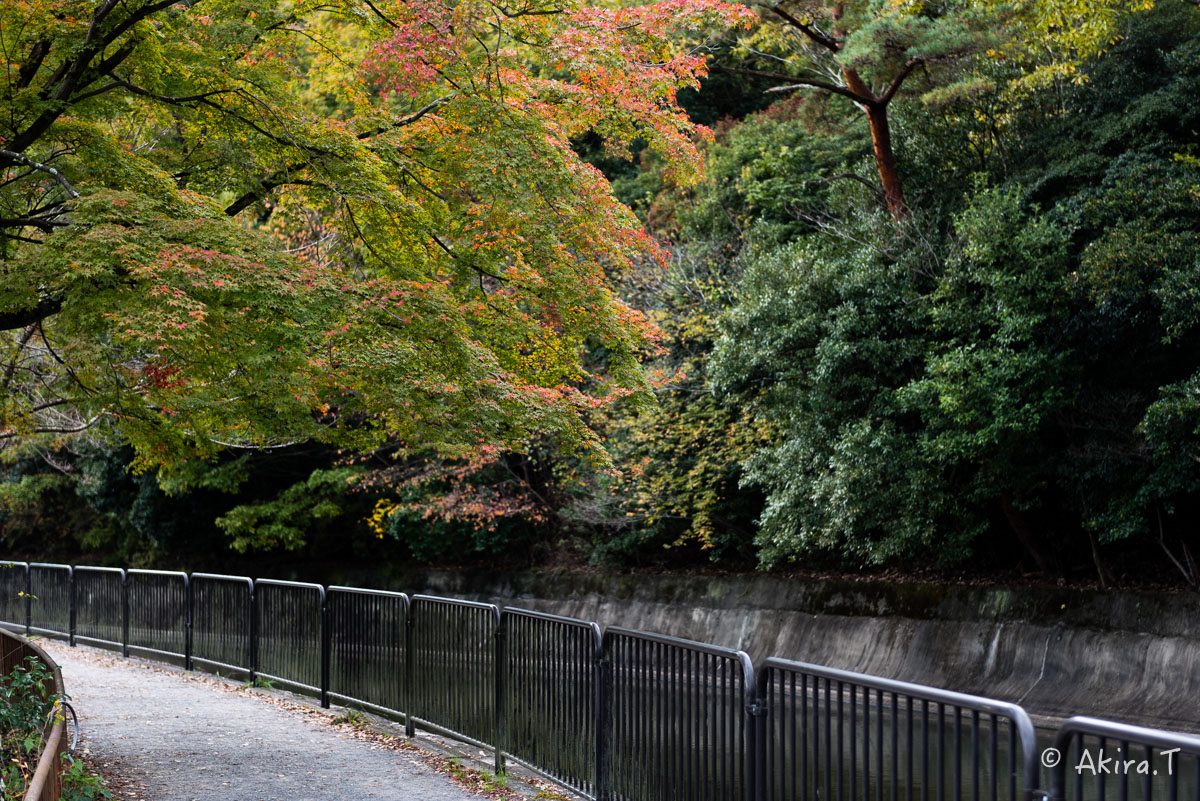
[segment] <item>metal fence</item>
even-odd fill
[[[819,798],[841,801],[1019,801],[1038,787],[1034,727],[1024,710],[1013,704],[841,670],[771,658],[765,661],[758,675],[763,723],[758,751],[762,800]]]
[[[325,591],[322,585],[258,579],[254,585],[255,616],[254,667],[258,676],[308,694],[316,695],[327,705],[325,696],[328,686],[328,660],[326,656]]]
[[[29,633],[38,634],[49,637],[69,639],[72,627],[71,580],[73,567],[66,565],[42,563],[30,563],[29,568],[29,610],[27,615]]]
[[[1053,763],[1050,772],[1050,801],[1128,801],[1131,797],[1141,801],[1194,799],[1200,801],[1200,738],[1192,736],[1084,717],[1072,717],[1057,730],[1053,749],[1044,752],[1052,757],[1043,760],[1045,764]]]
[[[509,757],[595,801],[1184,801],[1200,801],[1200,737],[1074,717],[1057,730],[1053,748],[1041,751],[1027,712],[1015,704],[778,658],[766,659],[756,671],[745,652],[669,637],[535,612],[447,598],[218,575],[0,561],[0,626],[197,666],[267,679],[308,694],[402,719],[410,736],[418,725],[490,750],[497,772]]]
[[[503,633],[503,659],[506,719],[505,750],[518,761],[586,796],[596,794],[595,769],[597,762],[597,671],[603,657],[601,628],[595,623],[518,609],[505,609],[501,614],[500,628]]]
[[[613,798],[651,801],[721,799],[752,801],[753,795],[752,752],[755,675],[749,657],[743,652],[676,638],[611,627],[604,633],[604,657],[609,666],[609,725],[607,752]]]
[[[331,586],[326,593],[330,634],[330,660],[328,697],[344,704],[352,704],[367,710],[393,716],[402,715],[406,707],[404,700],[404,651],[408,602],[408,597],[400,593]]]
[[[130,569],[126,573],[126,611],[124,652],[127,657],[131,652],[156,657],[164,657],[171,661],[182,660],[186,666],[189,652],[190,600],[188,588],[189,581],[187,573],[163,571]]]
[[[415,595],[411,600],[407,622],[407,640],[406,681],[409,707],[408,732],[411,737],[416,721],[429,728],[494,751],[496,772],[503,771],[503,673],[497,666],[502,663],[499,608],[490,604]]]
[[[0,627],[15,631],[28,631],[28,606],[29,577],[28,564],[24,562],[0,562]]]
[[[73,580],[74,624],[71,630],[71,643],[82,642],[89,645],[122,650],[127,640],[127,633],[124,629],[126,617],[124,608],[126,575],[124,570],[116,568],[90,567],[75,567],[72,573]]]
[[[253,678],[254,672],[252,645],[254,638],[254,582],[251,578],[201,573],[193,573],[190,578],[191,608],[191,649],[189,655],[190,667],[201,666],[209,670],[242,673]]]

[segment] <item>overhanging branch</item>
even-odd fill
[[[814,88],[823,90],[846,97],[857,103],[864,104],[870,104],[875,102],[875,98],[862,96],[846,87],[824,81],[759,70],[729,67],[715,65],[710,69],[715,72],[764,78],[770,80],[780,81],[785,84],[767,91],[786,91],[801,88]]]
[[[66,191],[71,198],[78,198],[79,194],[66,179],[59,170],[53,167],[33,160],[19,153],[13,151],[0,149],[0,157],[6,158],[8,163],[17,163],[49,175]]]
[[[839,52],[842,47],[841,42],[810,24],[802,21],[776,5],[771,11],[799,30],[812,41],[835,53]]]
[[[36,305],[24,309],[0,312],[0,331],[16,330],[25,328],[41,321],[48,317],[58,313],[62,307],[62,298],[57,296],[42,298]]]

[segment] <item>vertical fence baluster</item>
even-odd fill
[[[131,629],[130,598],[131,589],[129,573],[127,571],[122,584],[122,654],[124,658],[129,658],[129,649]]]

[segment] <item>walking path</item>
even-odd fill
[[[62,667],[67,692],[80,720],[81,748],[106,775],[117,778],[114,795],[128,801],[347,801],[353,799],[421,801],[481,801],[479,797],[430,768],[415,749],[396,750],[346,727],[332,726],[327,714],[274,695],[243,691],[233,682],[126,659],[103,651],[43,641],[42,645]]]

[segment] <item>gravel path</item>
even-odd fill
[[[40,644],[61,664],[68,695],[80,719],[81,749],[86,749],[88,759],[114,780],[114,796],[130,801],[340,801],[351,799],[422,801],[477,801],[481,799],[425,765],[419,752],[391,748],[348,727],[333,727],[328,716],[307,706],[267,694],[243,691],[231,682],[120,658],[103,651],[44,641]]]

